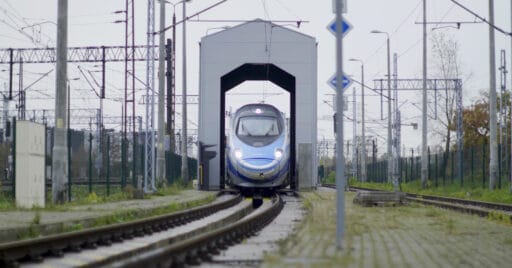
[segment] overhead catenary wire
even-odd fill
[[[458,1],[454,0],[449,0],[460,7],[469,13],[473,15],[496,30],[506,35],[511,36],[512,36],[512,32],[508,32],[495,25],[491,23],[486,19],[479,15],[475,12],[471,10],[465,6],[459,3]]]
[[[411,45],[402,52],[398,54],[398,59],[399,59],[407,54],[421,42],[423,38],[422,37],[418,39]],[[442,23],[446,17],[451,11],[455,6],[456,5],[452,5],[443,15],[438,23],[434,28],[438,26],[440,22],[441,23]],[[377,76],[383,71],[381,70],[375,73],[374,73],[373,77]],[[382,45],[376,52],[372,54],[372,56],[376,54],[384,45]],[[398,29],[391,34],[392,35],[396,33]],[[412,11],[415,12],[418,6]],[[431,32],[427,33],[427,36],[430,35]],[[421,0],[418,4],[422,3],[423,0]]]
[[[163,33],[168,30],[184,22],[185,21],[190,20],[190,19],[199,15],[213,8],[218,6],[223,3],[224,3],[229,0],[222,0],[210,6],[191,15],[186,17],[172,25],[166,27],[162,30],[153,32],[154,35]]]
[[[419,7],[422,2],[422,0],[419,0],[417,4],[405,18],[395,29],[391,34],[391,36],[398,32],[398,31],[409,19]],[[386,42],[384,41],[372,54],[363,60],[365,62],[369,61],[372,58],[383,48],[386,46]]]

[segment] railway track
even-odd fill
[[[432,205],[471,214],[475,214],[486,218],[490,213],[499,213],[508,216],[512,221],[512,205],[508,204],[488,202],[456,198],[427,195],[422,195],[410,193],[406,193],[406,199],[409,201],[416,202],[428,205]],[[381,190],[350,186],[350,190],[379,191]],[[336,188],[335,184],[324,184],[323,187]]]
[[[211,204],[176,213],[125,223],[112,225],[45,237],[3,244],[0,244],[0,267],[37,267],[41,265],[52,266],[99,267],[140,267],[144,264],[152,267],[198,263],[212,254],[251,235],[271,221],[281,210],[283,203],[279,196],[274,197],[271,201],[266,201],[259,209],[253,209],[252,203],[239,196],[223,196]]]
[[[72,232],[25,240],[0,244],[0,266],[11,266],[16,267],[21,262],[41,261],[45,258],[53,256],[62,256],[64,253],[81,251],[83,249],[93,249],[99,246],[106,246],[139,236],[150,234],[178,226],[200,219],[224,209],[234,206],[242,201],[242,197],[238,196],[224,197],[220,196],[216,201],[210,204],[170,214],[157,216],[139,220],[93,228]]]

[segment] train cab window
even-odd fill
[[[280,132],[279,126],[277,118],[271,117],[260,117],[262,116],[255,117],[249,116],[240,118],[236,133],[238,136],[253,137],[258,137],[279,136]]]

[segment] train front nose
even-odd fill
[[[252,179],[257,179],[262,180],[271,178],[278,172],[279,166],[278,162],[276,160],[268,158],[247,158],[242,160],[239,164],[239,172],[248,177]]]

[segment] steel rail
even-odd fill
[[[104,265],[107,267],[181,267],[187,264],[192,265],[211,259],[211,255],[218,254],[220,250],[225,249],[229,246],[239,243],[245,238],[251,236],[268,224],[278,215],[284,206],[284,202],[280,196],[277,196],[272,199],[272,204],[267,208],[263,210],[258,210],[237,222],[227,226],[175,243],[149,251],[125,260],[120,260],[114,264],[110,263]]]
[[[406,200],[412,201],[428,205],[432,205],[448,209],[455,210],[466,213],[479,215],[485,217],[492,213],[501,213],[508,216],[512,221],[512,205],[508,204],[473,200],[456,198],[439,196],[425,195],[406,193]],[[378,191],[382,190],[351,186],[350,189],[353,190]],[[324,187],[335,188],[335,185],[331,184],[323,184]]]
[[[120,242],[125,239],[129,239],[135,236],[140,236],[182,225],[194,220],[200,219],[223,209],[233,206],[242,201],[242,197],[239,195],[220,202],[201,206],[178,212],[122,223],[92,228],[38,238],[0,244],[0,266],[17,266],[17,262],[27,258],[36,260],[41,259],[43,255],[50,255],[61,256],[64,250],[79,250],[82,248],[94,248],[100,245],[109,245],[113,242]]]

